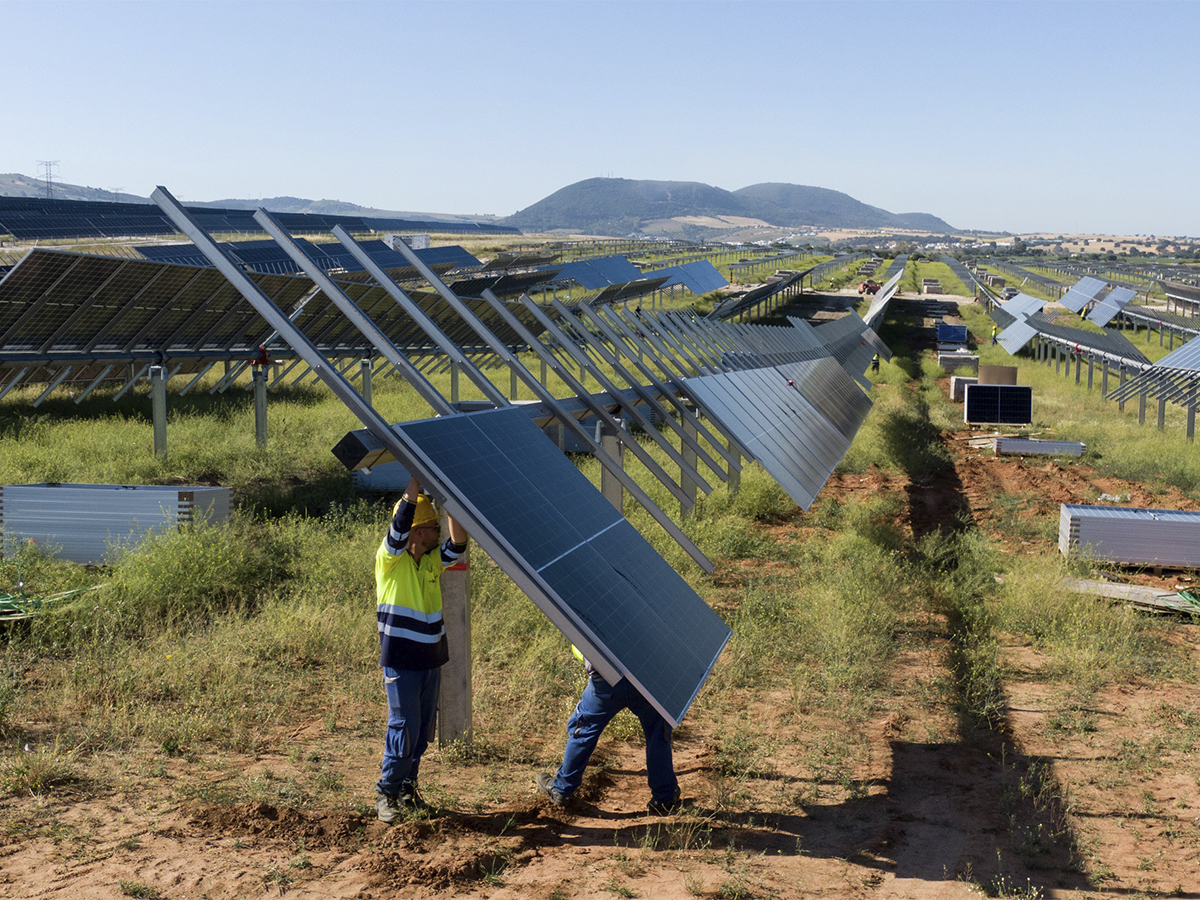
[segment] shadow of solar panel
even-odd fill
[[[964,403],[964,422],[969,423],[1012,424],[1016,425],[1032,423],[1032,388],[1027,386],[966,384],[965,388]]]
[[[729,628],[535,425],[521,409],[507,408],[395,425],[428,458],[431,470],[475,513],[487,532],[514,556],[533,587],[530,597],[549,618],[593,660],[605,659],[633,683],[673,725],[681,720],[729,637]]]

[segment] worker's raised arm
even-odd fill
[[[468,535],[466,530],[454,517],[448,516],[447,522],[449,533],[449,540],[456,545],[465,545],[468,539]]]

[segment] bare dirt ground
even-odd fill
[[[966,731],[945,699],[948,650],[944,623],[930,621],[928,633],[907,635],[887,706],[868,723],[847,780],[839,748],[824,744],[820,728],[797,729],[793,697],[781,696],[737,712],[768,743],[770,761],[742,779],[724,774],[714,748],[712,716],[695,715],[677,733],[676,762],[688,808],[677,816],[647,816],[643,753],[638,744],[605,737],[574,808],[560,812],[538,801],[531,776],[557,753],[556,735],[529,736],[529,759],[463,758],[432,748],[425,766],[426,793],[442,812],[389,827],[376,821],[369,806],[377,770],[379,709],[339,707],[335,722],[317,714],[261,741],[268,750],[242,757],[101,758],[89,767],[89,781],[42,797],[8,798],[0,804],[0,897],[57,900],[248,898],[555,898],[860,898],[1067,897],[1200,897],[1200,772],[1190,742],[1200,729],[1196,684],[1180,679],[1124,683],[1105,690],[1070,722],[1062,722],[1062,692],[1034,648],[1011,640],[1002,650],[1007,672],[1004,726],[985,735]],[[1130,494],[1130,503],[1196,508],[1189,498],[1100,477],[1085,464],[991,455],[970,446],[966,433],[946,436],[957,476],[937,485],[915,485],[883,473],[837,475],[821,498],[893,491],[908,498],[908,528],[923,534],[965,511],[1013,553],[1048,552],[1059,502],[1091,502],[1100,494]],[[286,787],[316,769],[336,771],[345,788],[341,805],[290,798]],[[222,784],[274,785],[272,802],[224,802]],[[1200,648],[1197,626],[1179,624],[1169,634],[1181,659],[1195,660]],[[1166,588],[1186,573],[1130,576]],[[773,527],[777,534],[806,527],[800,518]],[[997,512],[996,495],[1015,497],[1009,510]],[[740,574],[732,569],[718,574],[735,584]]]

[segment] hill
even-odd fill
[[[612,178],[591,178],[563,188],[507,218],[504,223],[532,232],[566,230],[586,233],[620,235],[638,231],[656,221],[686,217],[732,217],[757,220],[777,226],[796,227],[815,225],[827,227],[917,229],[935,231],[955,231],[951,225],[928,213],[893,213],[861,202],[841,192],[823,188],[779,183],[763,183],[731,191],[696,182],[653,181]]]

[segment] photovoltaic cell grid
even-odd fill
[[[1062,305],[1074,313],[1078,313],[1089,303],[1107,286],[1105,281],[1088,276],[1084,276],[1065,293],[1059,301]]]
[[[647,270],[642,274],[652,277],[667,277],[664,288],[680,283],[694,294],[699,295],[726,287],[730,284],[708,260],[702,260],[660,269]]]
[[[768,368],[748,369],[684,379],[687,389],[695,396],[704,414],[734,436],[801,507],[807,509],[845,453],[872,404],[832,356]]]
[[[945,343],[966,344],[968,340],[968,329],[966,325],[959,325],[943,323],[939,323],[937,327],[937,341],[940,343]]]
[[[965,423],[1022,425],[1032,423],[1032,388],[1027,386],[1006,385],[966,384],[965,388],[964,419]]]
[[[20,240],[47,238],[132,236],[176,233],[174,226],[156,206],[138,203],[83,201],[17,197],[0,197],[0,233],[10,233]],[[326,233],[339,224],[353,232],[373,231],[484,234],[520,234],[519,228],[487,224],[295,213],[275,213],[276,217],[293,233]],[[189,207],[188,209],[206,230],[222,233],[238,232],[258,233],[262,230],[253,219],[253,210]]]
[[[301,274],[301,270],[274,240],[227,242],[223,247],[254,271],[273,274]],[[316,243],[297,239],[310,256],[328,272],[343,270],[347,272],[362,272],[362,267],[340,243]],[[211,267],[207,257],[193,244],[140,246],[136,248],[143,257],[154,261],[194,266]],[[428,265],[438,267],[443,273],[455,267],[476,268],[482,264],[461,246],[418,249],[416,254]],[[412,279],[417,275],[401,254],[379,240],[359,241],[366,252],[382,267],[392,272],[398,280]]]
[[[444,480],[444,485],[465,498],[486,528],[528,566],[527,574],[541,588],[542,596],[531,597],[574,643],[593,659],[603,653],[675,726],[682,718],[731,634],[729,628],[535,425],[521,409],[509,408],[400,424],[395,427],[423,453]]]
[[[1087,316],[1087,320],[1103,328],[1128,305],[1137,294],[1129,288],[1119,287],[1109,292],[1095,307]]]
[[[637,281],[643,278],[643,273],[624,256],[614,255],[564,264],[560,266],[555,281],[573,280],[586,290],[596,290],[615,285]]]

